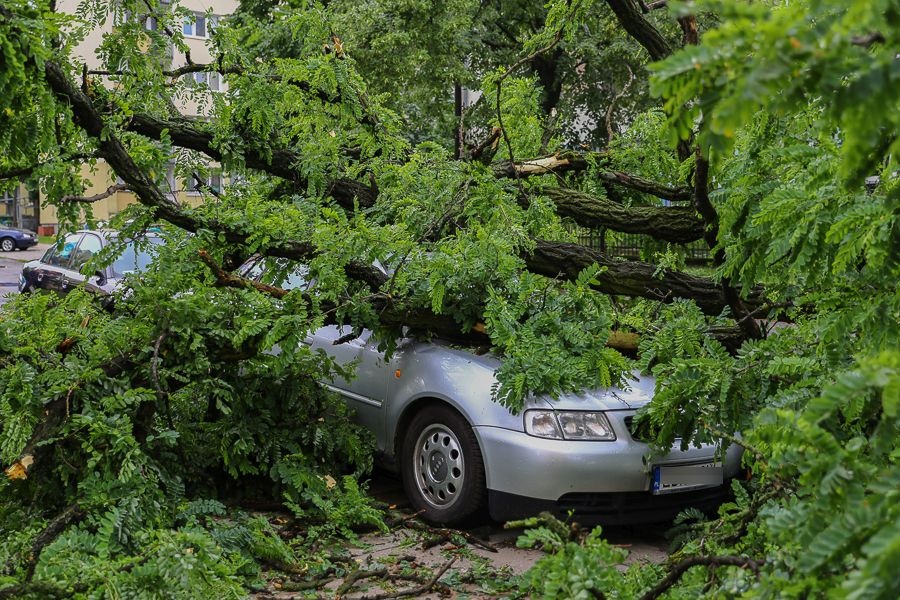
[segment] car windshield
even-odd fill
[[[286,290],[290,290],[298,288],[309,289],[311,282],[308,282],[309,266],[280,258],[259,258],[246,269],[244,276],[268,285],[279,287]]]
[[[163,244],[163,238],[155,236],[148,236],[134,240],[129,240],[121,253],[112,264],[112,269],[116,277],[120,277],[133,272],[140,272],[146,269],[156,255],[156,246]]]

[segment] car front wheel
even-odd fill
[[[403,441],[401,453],[401,466],[404,489],[413,507],[425,520],[440,524],[454,524],[467,520],[483,507],[486,495],[484,468],[480,448],[470,425],[458,412],[446,406],[439,405],[426,407],[412,419]]]
[[[3,238],[0,242],[0,250],[7,252],[11,252],[15,249],[15,245],[14,241],[10,238]]]

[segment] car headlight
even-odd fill
[[[552,439],[602,441],[614,441],[616,436],[606,416],[601,412],[534,410],[524,412],[525,428],[527,434],[537,437]]]

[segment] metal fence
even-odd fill
[[[655,240],[648,235],[611,232],[601,228],[575,228],[578,243],[613,256],[635,259],[649,259],[655,251],[660,252],[665,249],[666,244]],[[703,239],[683,245],[678,245],[686,251],[686,262],[693,264],[707,264],[711,262],[711,255],[707,246]]]

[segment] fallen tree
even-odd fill
[[[377,79],[408,57],[386,52],[367,86],[349,40],[367,20],[356,13],[391,3],[310,5],[248,1],[210,37],[212,61],[196,64],[181,33],[185,12],[154,0],[87,4],[77,17],[55,14],[56,3],[15,1],[0,7],[3,97],[0,101],[0,180],[28,177],[57,209],[64,227],[91,219],[91,205],[126,187],[138,201],[115,219],[128,236],[162,221],[168,242],[160,261],[107,313],[78,290],[65,299],[18,298],[0,316],[0,459],[4,469],[2,523],[29,523],[0,544],[12,580],[0,592],[71,596],[113,581],[119,590],[153,581],[163,593],[216,597],[238,594],[241,568],[261,562],[291,567],[296,556],[259,520],[228,522],[218,498],[238,498],[248,478],[304,521],[309,542],[381,522],[355,482],[371,461],[371,450],[341,407],[313,382],[346,373],[299,345],[308,331],[335,322],[391,339],[403,326],[516,358],[533,386],[505,396],[508,374],[500,372],[500,395],[516,408],[527,393],[553,393],[611,383],[632,365],[606,345],[638,353],[638,367],[658,375],[657,396],[641,417],[642,434],[659,450],[691,442],[744,444],[757,480],[735,488],[735,504],[719,520],[696,525],[670,569],[621,578],[611,563],[616,553],[595,538],[540,538],[555,549],[523,593],[537,593],[545,583],[600,580],[622,596],[729,594],[735,589],[777,597],[789,572],[805,594],[844,584],[890,598],[897,585],[878,576],[890,562],[897,508],[879,479],[895,480],[897,233],[894,114],[878,110],[897,96],[883,81],[897,59],[881,12],[861,14],[832,3],[734,8],[708,46],[701,45],[707,18],[626,0],[518,5],[507,15],[434,6],[434,19],[391,13],[424,49],[409,56],[440,62],[439,27],[468,31],[456,18],[485,19],[475,29],[480,47],[457,56],[457,67],[485,73],[482,99],[452,115],[452,143],[431,136],[442,111],[422,100],[431,86],[410,90],[405,104],[389,95],[398,78]],[[646,235],[658,249],[653,262],[619,259],[573,242],[572,225]],[[306,265],[315,290],[302,292],[258,283],[236,267],[253,254]],[[84,32],[111,21],[96,69],[70,54]],[[703,239],[714,258],[713,270],[687,272],[679,245]],[[88,194],[81,169],[100,160],[121,180]],[[171,168],[177,178],[197,181],[202,205],[181,204],[164,174]],[[213,96],[180,77],[220,74],[228,90]],[[796,324],[770,337],[757,324],[787,311]],[[219,166],[233,177],[222,191],[203,182]],[[664,98],[662,107],[646,94],[647,58],[654,59],[652,88]],[[860,178],[881,169],[880,185],[865,193]],[[177,108],[197,102],[203,117],[184,117]],[[408,70],[444,77],[431,61]],[[164,576],[175,569],[196,574],[189,582]],[[629,56],[620,64],[604,53],[625,47]],[[591,80],[602,93],[579,105]],[[595,128],[585,139],[571,134],[580,125]],[[347,588],[371,571],[349,573]],[[845,108],[866,105],[867,120]],[[440,574],[417,589],[432,590]]]

